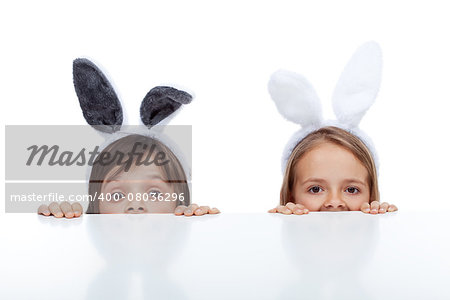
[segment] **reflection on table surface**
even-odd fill
[[[164,214],[128,215],[84,215],[78,219],[58,219],[30,214],[0,214],[1,264],[0,299],[59,299],[63,296],[67,299],[332,299],[450,299],[450,292],[446,287],[450,279],[450,220],[443,214],[396,213],[376,216],[353,212],[326,213],[320,212],[302,216],[270,214],[223,214],[198,217],[179,217]]]

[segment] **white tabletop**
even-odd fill
[[[330,213],[320,212],[302,216],[266,214],[223,214],[198,217],[178,217],[171,215],[84,215],[78,219],[58,219],[30,214],[6,214],[0,216],[0,299],[253,299],[450,299],[450,219],[444,214],[399,212],[383,215],[366,215],[360,212]]]

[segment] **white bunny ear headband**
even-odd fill
[[[326,126],[335,126],[345,130],[357,136],[367,147],[371,153],[378,171],[378,158],[372,142],[369,137],[360,130],[358,126],[365,113],[373,104],[377,95],[381,81],[382,61],[381,49],[376,42],[367,42],[357,49],[343,71],[335,88],[332,98],[333,109],[337,120],[323,120],[320,101],[312,85],[301,75],[288,71],[280,70],[271,75],[268,85],[268,90],[280,114],[290,121],[299,124],[302,128],[293,135],[286,146],[282,158],[282,172],[284,173],[287,162],[296,145],[310,133]]]
[[[166,124],[182,106],[191,102],[193,97],[187,92],[166,86],[159,86],[155,87],[149,91],[142,101],[140,109],[140,118],[143,124],[142,128],[122,129],[123,115],[122,106],[112,86],[106,77],[94,63],[84,58],[78,58],[73,61],[73,78],[75,89],[84,117],[89,124],[105,137],[105,141],[98,149],[99,152],[115,141],[128,135],[137,134],[149,137],[158,140],[170,149],[179,160],[184,171],[189,184],[191,180],[191,168],[178,146],[168,137],[162,133],[161,126],[153,126],[155,125]],[[88,183],[90,176],[92,166],[88,166],[87,173]]]

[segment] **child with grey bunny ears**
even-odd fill
[[[280,193],[280,201],[278,206],[268,211],[272,213],[292,214],[301,215],[314,211],[360,211],[364,213],[377,214],[398,211],[395,205],[380,201],[378,186],[378,161],[375,149],[371,140],[358,126],[365,113],[373,104],[380,85],[382,64],[381,49],[376,42],[367,42],[356,51],[346,66],[336,86],[332,97],[333,109],[337,119],[323,121],[320,101],[312,85],[302,76],[292,72],[281,70],[274,73],[268,83],[269,92],[280,114],[290,121],[303,127],[295,133],[287,144],[282,157],[282,171],[284,177]]]
[[[183,105],[189,104],[193,97],[187,92],[166,86],[158,86],[150,90],[141,102],[140,117],[144,126],[130,129],[123,128],[123,112],[121,104],[112,86],[106,77],[95,64],[83,57],[73,61],[73,77],[75,89],[85,120],[106,139],[93,162],[92,166],[88,166],[87,173],[89,194],[91,198],[86,213],[127,213],[131,214],[148,213],[174,213],[175,215],[196,216],[219,213],[218,209],[191,203],[191,169],[177,145],[162,132],[162,126],[154,126],[167,123]],[[81,216],[83,209],[80,203],[54,202],[49,205],[41,205],[38,209],[38,215],[72,218]],[[123,164],[124,154],[132,153],[140,149],[141,156],[134,155],[129,164]],[[142,164],[141,158],[146,157],[152,163]]]

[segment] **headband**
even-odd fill
[[[332,107],[337,120],[323,120],[321,104],[315,90],[304,76],[288,71],[280,70],[272,74],[268,84],[269,93],[281,115],[290,121],[300,125],[301,129],[295,132],[285,147],[282,157],[282,172],[284,173],[289,158],[296,145],[309,134],[321,128],[328,126],[333,126],[343,129],[356,136],[364,143],[371,153],[378,173],[379,165],[375,148],[371,140],[358,126],[365,113],[373,104],[377,95],[381,80],[382,62],[381,47],[374,41],[366,43],[359,47],[345,67],[337,83],[332,96]]]
[[[180,162],[186,176],[189,185],[191,181],[191,168],[182,152],[177,145],[168,136],[163,133],[163,126],[172,119],[182,106],[190,103],[193,98],[189,93],[169,86],[159,86],[155,87],[148,92],[142,101],[140,108],[140,119],[143,126],[136,128],[123,126],[123,112],[121,104],[112,86],[106,77],[96,65],[87,59],[83,58],[78,58],[73,61],[73,78],[75,90],[86,122],[99,132],[105,139],[104,143],[98,149],[99,153],[103,151],[108,145],[126,136],[136,134],[148,137],[159,141],[171,150]],[[88,165],[87,172],[88,185],[92,167]]]

